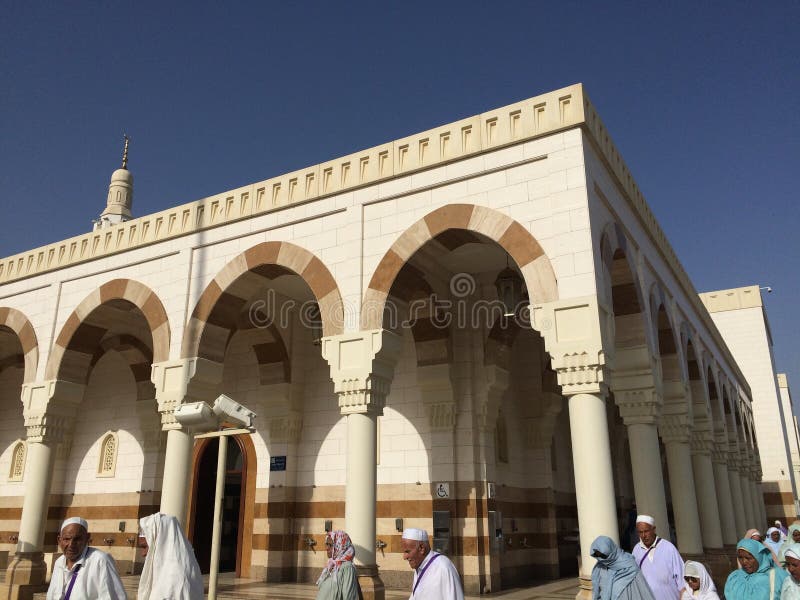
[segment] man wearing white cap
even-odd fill
[[[637,516],[636,529],[640,541],[634,548],[632,553],[649,586],[657,600],[677,600],[681,596],[683,588],[683,577],[684,563],[676,547],[670,542],[657,536],[654,517],[642,514]]]
[[[421,529],[407,528],[402,535],[401,546],[403,550],[403,558],[408,561],[411,568],[415,570],[412,586],[412,593],[409,600],[465,600],[459,574],[451,561],[445,556],[430,549],[427,532]]]
[[[52,577],[47,594],[47,600],[126,600],[126,595],[113,558],[109,554],[88,546],[89,538],[87,521],[79,517],[73,517],[65,520],[62,524],[58,538],[58,544],[63,553],[54,564]]]

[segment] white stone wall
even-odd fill
[[[134,382],[126,363],[115,353],[107,353],[97,364],[90,377],[75,425],[70,453],[67,459],[57,463],[55,480],[61,484],[53,487],[52,493],[73,494],[101,494],[135,492],[144,489],[143,475],[146,455],[141,443],[142,436],[135,406],[136,396]],[[114,477],[98,477],[101,442],[109,430],[118,434],[117,460]],[[155,467],[158,455],[152,451],[147,453],[150,466]],[[152,410],[155,414],[155,402]]]
[[[19,390],[22,380],[22,369],[8,368],[0,372],[0,497],[21,497],[24,493],[24,481],[10,481],[9,477],[11,465],[12,454],[17,441],[26,437]],[[0,520],[0,532],[7,529]]]

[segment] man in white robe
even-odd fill
[[[53,572],[47,595],[47,600],[128,600],[113,558],[109,554],[88,546],[89,538],[87,521],[79,517],[73,517],[63,521],[58,538],[58,544],[63,553],[56,561],[53,567]]]
[[[677,549],[671,542],[657,536],[654,518],[648,515],[639,515],[637,519],[636,528],[640,541],[634,548],[632,553],[649,586],[657,600],[679,600],[684,586],[683,577],[684,562]]]
[[[403,551],[403,558],[408,561],[411,568],[415,570],[412,586],[412,593],[409,600],[465,600],[459,574],[451,561],[445,556],[431,549],[426,531],[414,528],[409,528],[403,531],[401,543]]]
[[[159,513],[140,518],[140,531],[139,546],[145,559],[138,589],[138,600],[161,600],[165,598],[172,600],[195,600],[203,598],[204,586],[202,575],[192,547],[186,538],[176,517]]]

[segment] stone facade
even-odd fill
[[[655,516],[662,536],[675,529],[680,550],[690,555],[721,553],[749,523],[764,521],[750,387],[642,196],[581,85],[575,85],[315,166],[157,213],[97,228],[91,233],[0,260],[0,477],[9,476],[0,488],[0,547],[14,554],[4,586],[19,598],[42,586],[44,560],[53,550],[59,521],[77,513],[89,519],[95,544],[111,552],[124,570],[136,571],[132,542],[137,518],[159,509],[180,516],[201,555],[213,446],[192,439],[173,417],[178,405],[226,394],[258,413],[256,433],[232,444],[222,560],[239,574],[269,580],[312,581],[324,564],[324,527],[345,528],[353,538],[366,596],[381,597],[384,586],[405,587],[412,576],[400,553],[401,527],[424,527],[451,556],[471,593],[494,591],[529,580],[578,574],[585,589],[591,568],[590,541],[602,533],[618,539],[632,505]],[[26,452],[23,481],[13,477],[21,442]]]

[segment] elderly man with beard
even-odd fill
[[[683,575],[684,563],[676,547],[670,542],[657,536],[654,518],[648,515],[639,515],[637,519],[636,528],[640,541],[634,548],[632,553],[650,588],[656,600],[677,600],[682,593],[684,586]]]
[[[406,528],[402,535],[401,545],[403,552],[403,557],[414,571],[412,587],[412,593],[409,600],[464,600],[463,590],[458,572],[452,562],[445,556],[431,549],[426,531],[414,528]]]
[[[87,521],[79,517],[73,517],[63,521],[58,538],[58,545],[63,553],[54,564],[52,577],[47,594],[47,600],[127,600],[126,595],[113,558],[108,554],[88,545],[89,537]]]

